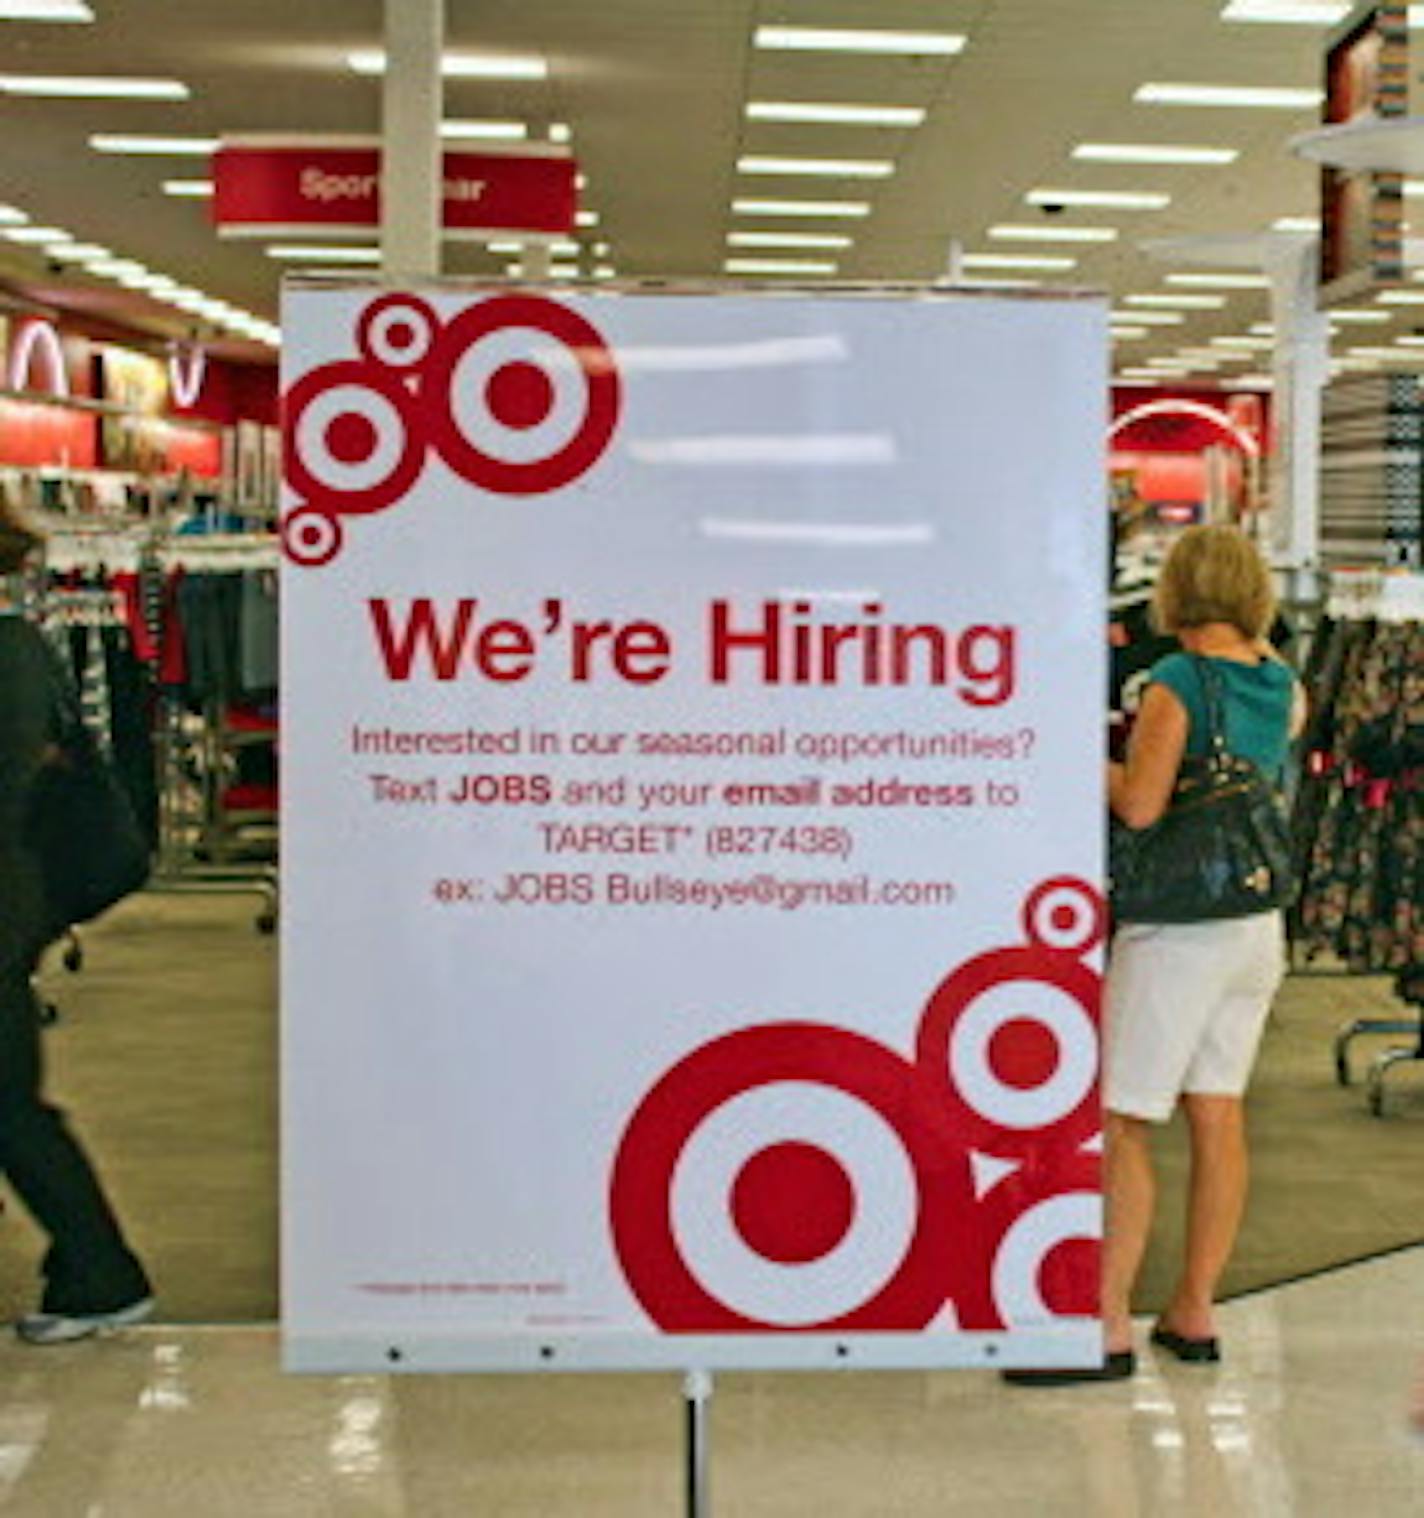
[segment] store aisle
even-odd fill
[[[1221,1322],[1227,1358],[1220,1367],[1187,1367],[1149,1357],[1134,1383],[1046,1392],[1014,1390],[981,1373],[726,1376],[719,1381],[713,1422],[715,1511],[740,1518],[918,1518],[986,1515],[1001,1518],[1333,1518],[1352,1511],[1378,1518],[1417,1516],[1424,1500],[1424,1445],[1412,1444],[1402,1426],[1405,1389],[1424,1339],[1421,1248],[1230,1304]],[[0,1512],[19,1518],[300,1518],[319,1513],[335,1518],[641,1518],[682,1512],[679,1385],[669,1376],[589,1378],[293,1378],[278,1373],[275,1329],[140,1329],[111,1341],[45,1350],[0,1344]]]
[[[89,963],[77,978],[55,967],[44,979],[64,1014],[47,1038],[53,1091],[73,1113],[159,1286],[161,1318],[168,1322],[263,1322],[277,1314],[277,1060],[276,943],[254,932],[256,896],[143,896],[126,903],[87,936]],[[1349,1016],[1398,1014],[1384,978],[1292,977],[1272,1017],[1250,1101],[1256,1179],[1243,1237],[1224,1284],[1231,1294],[1424,1239],[1424,1195],[1418,1182],[1424,1098],[1420,1067],[1406,1067],[1393,1077],[1389,1119],[1370,1118],[1360,1091],[1335,1086],[1329,1051],[1334,1029]],[[1140,1305],[1145,1311],[1167,1294],[1179,1244],[1185,1145],[1179,1122],[1161,1142],[1163,1213],[1144,1272]],[[31,1308],[41,1240],[17,1205],[0,1222],[0,1320]],[[1361,1040],[1354,1061],[1362,1070],[1381,1040]]]

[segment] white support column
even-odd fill
[[[383,84],[383,121],[381,261],[385,276],[411,280],[436,276],[441,272],[441,210],[443,85],[440,69],[444,38],[446,0],[385,0],[385,44],[387,60]]]
[[[1321,391],[1329,378],[1329,318],[1317,308],[1319,242],[1272,240],[1266,259],[1272,283],[1272,317],[1275,329],[1273,419],[1275,439],[1270,478],[1271,547],[1274,558],[1301,590],[1312,577],[1319,557]]]
[[[549,240],[525,238],[521,253],[522,278],[543,281],[551,278],[554,257]],[[536,139],[544,138],[552,142],[547,123],[542,123],[535,133]]]

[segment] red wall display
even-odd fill
[[[1113,434],[1108,469],[1117,476],[1131,476],[1133,493],[1144,503],[1158,507],[1196,506],[1206,500],[1209,491],[1205,451],[1214,447],[1243,448],[1232,427],[1251,436],[1264,453],[1269,445],[1269,397],[1253,391],[1227,395],[1217,391],[1162,390],[1132,387],[1113,390],[1112,413],[1115,422],[1139,409],[1183,405],[1181,410],[1154,409]],[[1239,489],[1240,470],[1233,465],[1229,474]],[[1203,407],[1220,418],[1219,422],[1203,414]]]
[[[123,472],[168,474],[185,470],[208,479],[222,473],[221,433],[211,425],[230,426],[245,420],[274,425],[277,411],[276,365],[238,364],[187,354],[186,378],[200,386],[191,406],[179,405],[170,369],[164,358],[110,342],[99,343],[84,332],[70,331],[43,316],[23,314],[0,320],[0,387],[19,394],[0,400],[0,465],[27,468],[112,469]],[[95,399],[121,403],[134,414],[114,416],[65,403]]]
[[[0,399],[0,465],[23,467],[57,466],[81,469],[95,468],[97,461],[98,418],[95,414],[57,405]]]

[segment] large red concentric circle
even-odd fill
[[[1073,1147],[1090,1137],[1100,1127],[1096,1074],[1100,977],[1073,955],[1037,946],[996,950],[970,960],[940,984],[925,1008],[917,1036],[917,1063],[930,1103],[949,1138],[968,1147],[1011,1157],[1041,1153],[1046,1145]],[[974,1033],[972,1055],[955,1045],[960,1024],[993,998],[997,1006],[983,1029]],[[1036,1093],[1044,1097],[1040,1117],[1025,1119]],[[965,1059],[971,1060],[978,1079],[966,1082]]]
[[[494,493],[513,495],[542,494],[568,485],[592,467],[612,440],[621,408],[621,383],[610,351],[590,323],[569,308],[538,296],[496,296],[462,312],[444,329],[420,379],[422,401],[428,406],[431,442],[451,469],[468,481]],[[455,391],[459,365],[484,338],[512,329],[528,329],[553,339],[568,350],[585,385],[585,410],[582,422],[569,440],[547,456],[521,462],[499,457],[473,442],[460,422]],[[495,419],[505,426],[511,413],[516,427],[530,426],[546,405],[531,401],[535,389],[524,374],[517,384],[509,376],[496,382],[492,397],[507,415]]]
[[[943,1307],[952,1285],[956,1238],[966,1229],[973,1204],[967,1155],[941,1149],[917,1099],[915,1071],[895,1054],[863,1036],[832,1027],[808,1024],[780,1024],[735,1032],[700,1048],[662,1077],[640,1105],[623,1136],[611,1178],[610,1211],[615,1244],[627,1280],[653,1321],[669,1332],[763,1331],[784,1326],[765,1323],[727,1306],[692,1273],[678,1245],[672,1217],[672,1187],[679,1156],[700,1125],[725,1102],[764,1085],[785,1082],[821,1083],[865,1103],[902,1143],[918,1190],[918,1210],[899,1268],[868,1301],[828,1322],[797,1325],[799,1330],[912,1330],[925,1328]],[[831,1219],[822,1233],[794,1238],[778,1229],[778,1251],[814,1253],[833,1244],[837,1219]],[[765,1165],[821,1166],[819,1159],[770,1150]],[[822,1168],[820,1186],[834,1200],[835,1180]],[[736,1205],[736,1199],[718,1198],[708,1205]],[[751,1176],[752,1191],[766,1179]]]
[[[424,466],[427,444],[418,403],[400,376],[364,359],[322,365],[297,381],[285,395],[282,408],[283,457],[287,483],[310,506],[332,517],[366,514],[384,510],[402,499],[416,483]]]

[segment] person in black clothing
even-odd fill
[[[58,1109],[44,1101],[39,1014],[30,981],[54,928],[46,919],[41,863],[25,845],[24,828],[29,792],[43,765],[56,762],[64,673],[42,636],[3,595],[6,578],[20,571],[39,539],[0,498],[0,1171],[51,1240],[43,1265],[45,1284],[40,1312],[21,1318],[15,1328],[24,1341],[43,1344],[65,1342],[146,1318],[154,1306],[148,1276],[126,1242],[86,1154]]]

